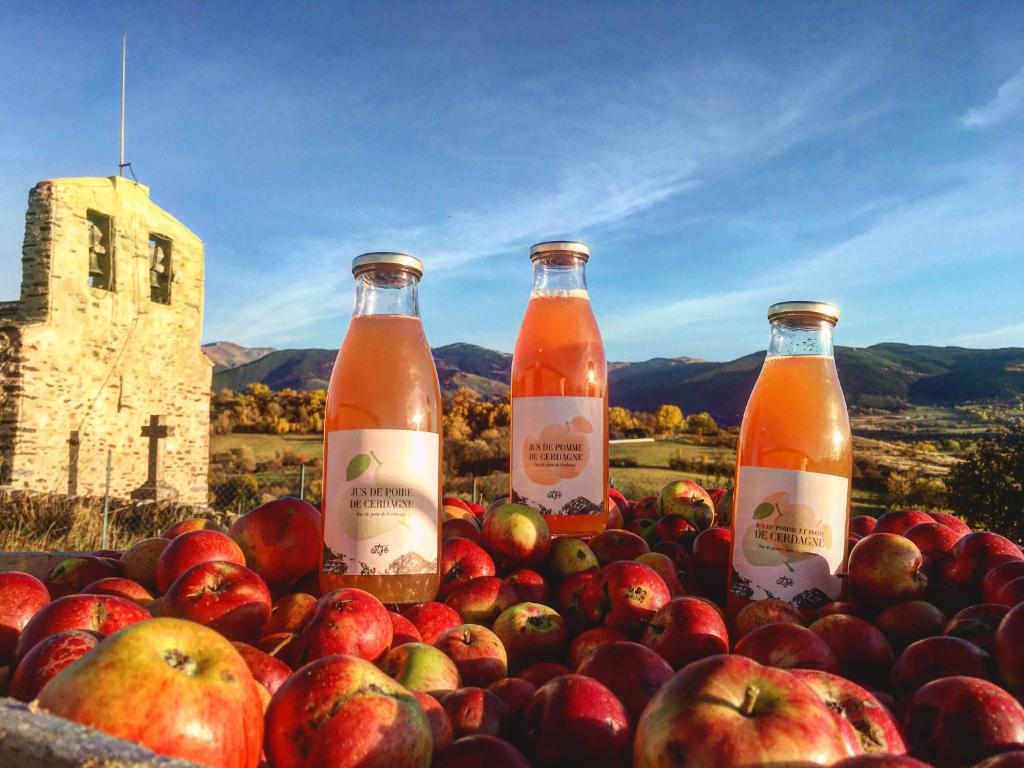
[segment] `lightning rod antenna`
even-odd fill
[[[119,134],[120,144],[118,174],[123,177],[126,165],[124,148],[125,144],[125,95],[126,89],[125,85],[126,75],[126,31],[122,31],[122,38],[121,82],[120,107],[120,123]]]

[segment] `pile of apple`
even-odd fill
[[[122,553],[102,552],[62,561],[43,582],[23,573],[0,573],[0,666],[9,665],[8,693],[59,715],[169,754],[212,766],[291,768],[322,766],[714,766],[1024,766],[1024,554],[1018,545],[992,532],[975,532],[952,516],[910,511],[852,519],[845,597],[808,615],[779,600],[752,602],[727,623],[723,613],[731,530],[716,526],[716,505],[731,504],[722,491],[679,480],[654,497],[633,502],[611,491],[609,529],[589,541],[551,537],[543,518],[527,507],[498,502],[489,508],[446,498],[438,599],[392,611],[368,593],[349,587],[318,596],[316,570],[321,541],[319,511],[305,502],[285,498],[261,505],[222,531],[201,520],[186,520]]]

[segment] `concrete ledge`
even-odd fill
[[[134,743],[110,736],[11,699],[0,698],[0,766],[15,768],[200,768],[194,763],[160,756]]]

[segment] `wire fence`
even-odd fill
[[[265,501],[283,496],[300,498],[315,504],[320,501],[322,486],[322,470],[318,462],[284,466],[261,471],[225,473],[212,467],[209,483],[209,505],[214,511],[233,514],[242,514]]]

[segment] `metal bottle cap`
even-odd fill
[[[585,262],[589,261],[590,249],[586,244],[578,241],[546,241],[532,245],[529,252],[530,258],[533,261],[549,253],[570,253],[576,255]]]
[[[387,265],[401,267],[415,274],[419,279],[423,275],[423,263],[417,258],[409,254],[398,252],[371,252],[362,254],[354,258],[352,264],[352,272],[354,276],[380,265]]]
[[[787,301],[771,305],[768,311],[768,318],[770,322],[783,317],[799,315],[811,315],[827,321],[833,326],[837,324],[840,315],[838,307],[830,303],[817,301]]]

